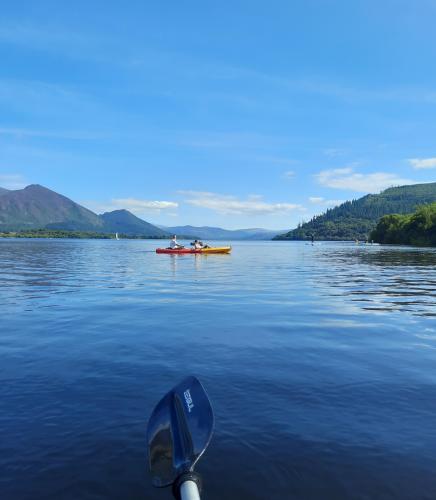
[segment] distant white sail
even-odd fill
[[[115,234],[116,240],[119,240],[120,239],[118,235],[118,233]]]

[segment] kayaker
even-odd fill
[[[203,248],[203,244],[199,241],[197,239],[193,241],[191,244],[195,250],[198,250]]]
[[[183,249],[184,247],[184,246],[178,243],[176,235],[173,235],[173,237],[170,243],[170,247],[168,248],[175,249]]]
[[[205,244],[201,241],[197,240],[193,240],[195,241],[191,243],[191,246],[193,246],[193,248],[197,250],[202,249],[207,249],[211,247],[206,244]]]

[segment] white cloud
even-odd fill
[[[309,199],[310,203],[315,204],[321,205],[329,207],[337,206],[345,202],[345,200],[338,200],[326,199],[322,197],[309,197]]]
[[[324,201],[324,198],[322,197],[309,197],[309,201],[314,204],[320,203]]]
[[[170,201],[154,201],[131,198],[120,198],[116,199],[113,199],[108,202],[84,201],[83,204],[95,212],[100,213],[121,209],[125,209],[137,215],[149,213],[159,213],[163,210],[169,210],[173,211],[178,208],[178,203]],[[174,213],[170,214],[174,216]]]
[[[343,199],[339,199],[333,200],[335,199],[331,199],[329,200],[325,200],[324,203],[325,206],[332,207],[338,206],[346,202],[347,201]]]
[[[0,174],[0,186],[6,189],[15,190],[22,189],[28,184],[23,176],[19,174]]]
[[[436,168],[436,157],[433,157],[429,158],[416,158],[408,159],[409,164],[415,169],[429,169]]]
[[[180,194],[186,196],[186,203],[194,206],[208,209],[222,215],[247,215],[251,216],[284,214],[296,210],[306,210],[301,205],[292,203],[268,203],[264,201],[260,195],[253,195],[244,200],[238,199],[236,196],[219,194],[210,192],[188,191],[180,191]]]
[[[314,176],[320,184],[327,187],[366,193],[374,193],[393,186],[412,184],[416,182],[409,179],[401,178],[395,174],[384,172],[379,172],[364,174],[356,172],[350,167],[324,170]]]
[[[127,208],[132,211],[149,210],[159,210],[174,209],[178,207],[178,203],[170,201],[153,201],[143,200],[131,198],[127,198],[123,199],[115,199],[111,200],[118,206],[128,207]]]

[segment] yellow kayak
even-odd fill
[[[227,246],[223,247],[218,247],[202,248],[199,252],[199,253],[206,254],[226,254],[231,252],[232,247],[230,246]]]

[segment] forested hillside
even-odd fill
[[[273,239],[284,240],[302,240],[310,238],[312,234],[316,240],[344,240],[367,239],[381,217],[388,214],[407,214],[416,210],[418,206],[436,201],[436,183],[414,185],[390,188],[379,194],[370,194],[356,200],[348,201],[337,207],[328,210],[323,214],[315,217],[308,222],[301,225],[285,234],[277,236]]]
[[[419,207],[415,213],[404,215],[394,214],[383,216],[369,237],[378,243],[393,244],[402,244],[422,246],[436,246],[436,203]]]

